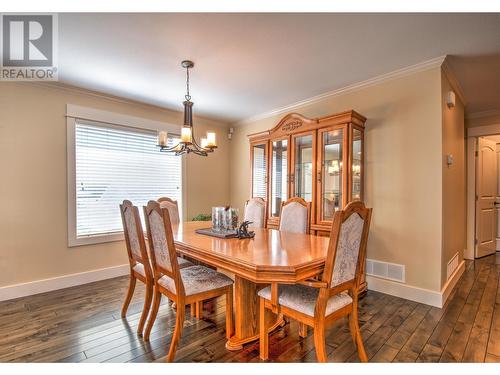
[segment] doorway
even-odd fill
[[[468,246],[466,257],[470,259],[480,258],[500,251],[500,221],[499,217],[500,207],[500,134],[474,137],[468,137],[468,197],[472,196],[472,201],[468,198]],[[469,239],[472,230],[472,242]],[[473,223],[470,222],[473,217]]]

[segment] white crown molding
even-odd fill
[[[495,109],[493,110],[482,111],[478,112],[470,113],[466,115],[466,119],[476,119],[490,117],[496,116],[500,116],[500,109]]]
[[[148,109],[152,109],[167,112],[174,115],[182,116],[182,111],[174,108],[170,108],[148,103],[143,101],[126,98],[103,92],[93,90],[69,84],[59,81],[54,82],[54,81],[49,82],[45,81],[24,81],[22,82],[17,82],[25,85],[30,85],[52,89],[57,90],[61,90],[82,95],[90,96],[115,102],[122,104],[132,105]],[[221,128],[228,128],[231,122],[221,118],[198,115],[194,115],[194,119],[204,120],[213,123],[219,124],[220,125],[208,124],[211,126],[217,126]]]
[[[298,108],[318,102],[325,99],[372,86],[388,81],[407,76],[415,73],[424,71],[441,66],[446,59],[446,55],[403,68],[365,80],[360,82],[337,89],[282,107],[260,114],[252,116],[236,122],[231,126],[237,126],[246,124],[260,120],[265,118],[294,111]]]
[[[466,103],[465,96],[464,96],[462,88],[459,81],[450,66],[446,57],[442,65],[442,70],[445,75],[450,83],[451,86],[455,92],[462,102],[465,108]]]
[[[57,290],[80,285],[112,278],[126,275],[130,273],[130,265],[127,264],[122,265],[67,275],[46,279],[38,280],[30,282],[0,287],[0,301],[8,300]]]

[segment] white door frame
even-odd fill
[[[500,135],[500,123],[491,125],[468,128],[467,131],[467,140],[466,144],[467,148],[467,217],[467,224],[466,228],[467,232],[467,247],[464,252],[464,259],[475,259],[475,203],[476,205],[475,198],[476,193],[475,188],[476,171],[475,154],[477,146],[477,138],[481,136]]]

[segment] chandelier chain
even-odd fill
[[[191,98],[189,91],[189,67],[186,67],[186,78],[187,76],[186,83],[186,88],[187,94],[186,92],[185,98],[188,102],[189,100],[190,102]]]

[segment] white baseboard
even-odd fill
[[[462,275],[465,269],[465,263],[463,259],[452,275],[442,288],[440,292],[413,286],[367,275],[366,280],[368,285],[368,289],[410,300],[441,308],[444,304],[449,296],[453,288]]]
[[[130,270],[129,264],[128,264],[100,269],[57,277],[1,287],[0,288],[0,301],[8,300],[27,296],[75,286],[125,275],[129,274]]]
[[[41,280],[31,282],[0,287],[0,301],[8,300],[27,296],[94,282],[129,274],[129,264],[117,266]],[[463,259],[457,268],[440,292],[430,290],[367,275],[366,280],[368,284],[368,289],[372,290],[441,308],[444,304],[449,296],[452,290],[462,275],[465,269],[465,263]]]
[[[442,298],[442,302],[441,307],[444,305],[450,294],[460,278],[463,274],[465,270],[465,262],[463,259],[461,262],[452,274],[443,287],[441,291]]]

